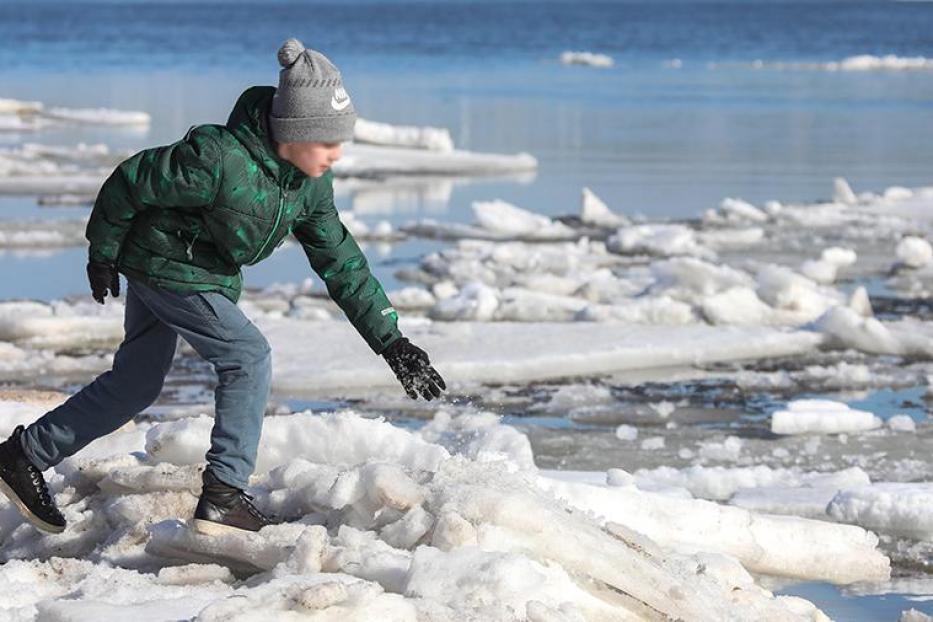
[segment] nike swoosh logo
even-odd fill
[[[337,97],[332,97],[331,101],[331,105],[333,109],[339,111],[345,109],[350,103],[350,98],[348,97],[343,100],[338,102]]]

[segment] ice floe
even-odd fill
[[[392,146],[383,146],[358,143],[345,144],[342,158],[333,165],[334,174],[339,177],[385,176],[406,174],[487,175],[537,170],[537,159],[525,152],[512,155],[484,153],[461,150],[440,151]]]
[[[596,67],[605,68],[611,67],[615,64],[613,58],[609,55],[584,51],[563,51],[560,56],[560,62],[567,65],[578,64]]]
[[[445,128],[392,125],[358,118],[354,127],[354,142],[382,145],[423,149],[445,152],[453,151],[454,147],[450,132]]]
[[[42,102],[7,99],[0,99],[0,130],[36,130],[63,123],[126,126],[148,126],[152,119],[148,113],[140,111],[126,111],[108,108],[94,108],[78,109],[55,106],[48,107]]]
[[[922,56],[907,57],[890,54],[880,56],[868,54],[848,56],[840,61],[818,62],[766,62],[759,60],[750,65],[757,69],[766,68],[784,70],[813,70],[836,71],[894,71],[917,70],[933,70],[933,60]]]
[[[882,426],[882,420],[871,412],[851,408],[846,404],[829,400],[803,399],[789,402],[784,410],[777,410],[771,414],[771,431],[777,434],[838,433],[876,429]]]

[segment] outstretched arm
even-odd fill
[[[301,244],[313,269],[324,282],[330,295],[375,353],[383,356],[409,396],[415,400],[419,393],[428,400],[439,396],[441,390],[446,388],[444,381],[431,365],[427,354],[403,337],[397,326],[398,317],[379,282],[370,272],[367,260],[353,237],[340,220],[333,199],[332,172],[328,171],[320,182],[314,204],[308,216],[296,224],[293,233]]]
[[[366,259],[354,238],[339,219],[333,196],[332,171],[327,171],[319,181],[314,201],[305,217],[297,221],[293,229],[293,233],[302,246],[313,270],[323,281],[330,295],[374,352],[379,355],[393,342],[401,337],[397,324],[398,317],[379,282],[372,274]]]

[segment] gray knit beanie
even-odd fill
[[[288,38],[278,51],[278,60],[281,65],[279,86],[273,97],[268,119],[273,139],[277,142],[342,142],[352,140],[357,116],[353,105],[343,86],[340,72],[327,57],[315,50],[308,49],[296,38]]]

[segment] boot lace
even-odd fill
[[[241,491],[240,494],[241,499],[248,511],[250,513],[257,518],[264,521],[268,521],[268,518],[261,513],[253,504],[252,501],[254,497],[245,491]]]
[[[46,506],[52,506],[53,502],[47,485],[40,471],[33,464],[28,464],[27,467],[33,487],[39,495],[41,505]]]

